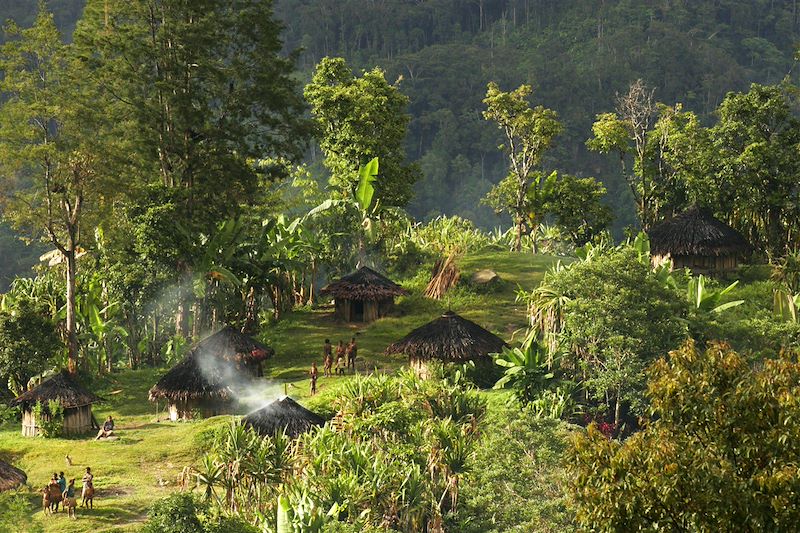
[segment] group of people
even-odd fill
[[[68,516],[75,518],[75,509],[77,505],[75,494],[75,477],[67,481],[63,471],[58,474],[54,473],[49,482],[48,487],[53,492],[57,490],[57,493],[61,495],[61,499],[62,507],[67,510]],[[82,488],[82,496],[84,499],[89,492],[92,496],[94,491],[93,482],[93,475],[90,467],[86,467],[86,470],[82,478],[83,487]],[[53,502],[55,511],[58,511],[58,499]]]
[[[334,353],[334,349],[329,339],[325,339],[323,347],[323,373],[324,377],[331,377],[335,374],[340,375],[344,375],[347,370],[351,369],[355,374],[357,353],[358,348],[355,337],[352,337],[350,342],[346,344],[340,339]],[[310,373],[311,381],[311,395],[316,394],[317,388],[318,370],[316,362],[313,362]]]

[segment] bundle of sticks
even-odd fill
[[[453,252],[445,258],[438,259],[434,266],[431,279],[424,292],[425,297],[436,299],[441,299],[449,289],[457,284],[460,278],[460,273],[456,265],[456,260],[460,254]]]

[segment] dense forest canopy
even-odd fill
[[[399,89],[409,97],[411,118],[406,143],[408,158],[423,170],[410,207],[411,215],[425,219],[441,214],[458,214],[485,228],[509,224],[479,200],[506,175],[506,162],[498,150],[499,133],[481,118],[482,98],[488,81],[495,81],[506,90],[526,82],[534,87],[535,103],[556,110],[565,128],[546,157],[545,166],[580,176],[595,176],[607,186],[616,230],[635,223],[633,201],[613,160],[586,150],[585,143],[597,114],[613,110],[616,93],[623,93],[631,82],[640,78],[655,90],[655,99],[670,105],[680,102],[707,123],[727,92],[745,90],[751,82],[774,83],[793,73],[793,55],[798,36],[798,6],[795,0],[605,1],[550,2],[546,0],[453,1],[276,0],[274,13],[286,25],[282,35],[286,51],[301,50],[298,66],[304,81],[310,80],[315,64],[324,56],[343,56],[356,70],[382,67],[390,84],[399,78]],[[83,8],[84,0],[54,0],[48,3],[63,34],[69,39]],[[14,19],[24,26],[33,21],[35,2],[0,2],[0,19]],[[34,261],[37,254],[7,253],[0,275],[5,282]],[[18,250],[5,228],[0,243],[3,251]],[[318,150],[308,154],[320,172],[324,172]]]

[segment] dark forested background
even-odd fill
[[[640,77],[656,90],[655,99],[670,104],[678,102],[708,118],[728,91],[746,89],[751,82],[773,83],[793,74],[793,57],[798,38],[798,0],[276,0],[274,9],[286,26],[284,37],[287,50],[300,49],[299,75],[307,81],[317,61],[326,55],[343,56],[356,68],[384,67],[390,82],[401,78],[400,89],[410,97],[412,120],[407,141],[408,157],[419,163],[424,173],[409,211],[422,219],[441,214],[459,214],[485,227],[506,224],[479,202],[492,185],[504,176],[505,163],[497,149],[500,140],[497,131],[480,117],[486,85],[492,79],[508,90],[524,82],[534,85],[534,101],[557,110],[566,128],[546,164],[567,172],[598,177],[607,185],[617,229],[634,222],[630,200],[615,161],[588,152],[584,146],[596,113],[613,110],[615,94],[625,90],[632,81]],[[5,228],[0,234],[0,275],[3,281],[31,263],[36,254],[20,249]],[[83,6],[83,0],[52,0],[48,3],[66,36],[71,32]],[[30,24],[36,8],[36,0],[0,0],[0,18]]]

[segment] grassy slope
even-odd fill
[[[147,401],[147,391],[163,370],[123,371],[92,386],[107,401],[96,406],[95,414],[99,421],[111,414],[117,422],[120,440],[99,442],[86,439],[31,439],[21,437],[18,423],[0,428],[0,455],[25,470],[28,475],[31,500],[40,506],[38,491],[54,471],[65,471],[67,477],[76,477],[78,486],[85,466],[91,466],[95,473],[98,492],[94,511],[79,510],[79,520],[68,525],[64,514],[48,518],[37,512],[31,517],[47,531],[132,531],[144,520],[147,507],[155,500],[175,489],[176,481],[183,468],[198,460],[211,428],[227,422],[227,416],[189,423],[158,422],[155,406]],[[515,331],[525,326],[525,309],[513,302],[517,284],[529,289],[537,285],[543,272],[555,259],[548,257],[490,251],[464,257],[461,266],[464,279],[480,268],[493,268],[504,281],[493,293],[478,294],[461,287],[454,290],[448,301],[434,302],[415,295],[399,299],[396,315],[362,328],[334,322],[330,309],[296,311],[267,330],[262,336],[275,347],[278,356],[268,364],[267,377],[285,385],[289,394],[298,398],[308,398],[307,371],[313,359],[321,362],[321,349],[324,338],[347,340],[357,333],[365,367],[393,371],[404,363],[404,358],[381,355],[386,345],[438,315],[448,306],[509,340]],[[348,377],[320,379],[321,395],[310,402],[322,407]],[[414,294],[420,293],[425,281],[420,278],[409,283]],[[65,454],[71,455],[74,466],[66,467]]]

